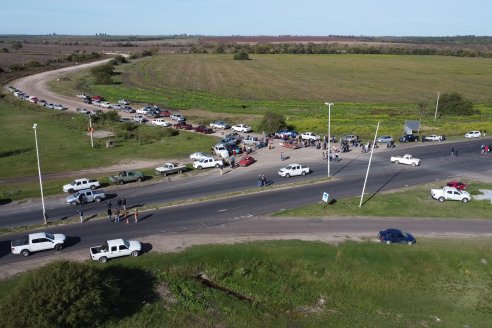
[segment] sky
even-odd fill
[[[325,0],[133,0],[87,0],[83,1],[65,0],[0,0],[5,3],[0,6],[0,34],[49,34],[94,35],[99,32],[111,35],[207,35],[218,36],[241,35],[300,35],[323,36],[329,35],[358,36],[448,36],[465,35],[492,36],[492,1],[488,0]]]

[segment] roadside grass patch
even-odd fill
[[[144,270],[154,277],[161,299],[150,302],[133,315],[104,323],[108,327],[288,327],[392,327],[396,325],[406,327],[424,326],[429,327],[479,327],[492,319],[490,308],[492,297],[490,281],[491,269],[490,264],[483,264],[483,258],[489,261],[492,250],[489,240],[419,240],[416,245],[387,245],[370,241],[358,242],[345,242],[336,246],[318,242],[282,241],[196,246],[179,253],[169,254],[148,253],[138,258],[124,258],[109,262],[102,270]],[[14,290],[17,279],[0,282],[1,302]],[[221,289],[207,287],[197,277],[198,273],[203,275]],[[237,296],[246,296],[249,301]]]
[[[198,151],[208,151],[216,141],[214,137],[182,131],[177,135],[168,136],[164,130],[157,127],[143,127],[138,131],[144,139],[137,135],[136,139],[114,138],[104,138],[95,140],[96,148],[91,148],[90,139],[87,135],[88,120],[85,116],[75,113],[62,113],[26,103],[16,103],[11,104],[5,101],[0,101],[0,130],[3,136],[0,140],[0,147],[4,156],[0,156],[0,179],[27,176],[37,176],[37,164],[34,135],[32,127],[34,123],[38,124],[37,130],[42,174],[68,171],[114,165],[130,160],[151,159],[186,159],[191,152]],[[112,148],[105,148],[106,140],[116,140],[116,145]],[[105,129],[116,128],[105,125]],[[153,140],[149,141],[150,136]]]
[[[430,189],[435,188],[439,188],[446,183],[444,181],[434,183],[398,189],[398,191],[381,192],[374,195],[365,193],[362,207],[359,206],[361,196],[339,199],[333,204],[327,205],[323,202],[303,206],[274,213],[273,216],[288,217],[321,217],[325,216],[386,217],[418,217],[441,218],[469,218],[492,219],[492,206],[489,201],[473,200],[473,195],[480,195],[479,189],[492,189],[492,185],[476,182],[469,183],[467,191],[472,195],[472,199],[469,203],[465,204],[458,201],[448,201],[440,202],[432,198],[430,194]]]

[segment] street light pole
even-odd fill
[[[42,206],[43,212],[43,216],[44,224],[47,224],[47,220],[45,207],[43,190],[40,163],[39,151],[38,147],[37,132],[37,125],[36,122],[33,126],[35,137],[36,152],[37,158],[37,162],[39,179],[41,195]]]
[[[329,179],[330,177],[330,159],[331,139],[331,106],[335,104],[326,102],[325,105],[329,106],[328,107],[328,140],[327,159],[327,175]]]

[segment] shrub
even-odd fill
[[[6,327],[90,327],[99,326],[111,312],[111,305],[120,291],[114,278],[103,275],[102,271],[93,266],[65,261],[60,261],[44,267],[37,272],[30,275],[24,280],[20,284],[12,294],[4,300],[0,307],[0,315],[2,319],[2,324]]]
[[[287,127],[284,116],[273,112],[266,112],[263,117],[259,124],[259,130],[269,134],[285,128]]]
[[[239,51],[235,53],[233,59],[236,60],[250,60],[248,53],[247,53],[244,51]]]
[[[448,114],[451,115],[457,115],[470,116],[479,113],[479,111],[473,108],[472,102],[463,98],[460,94],[456,93],[447,93],[442,95],[439,101],[439,108],[440,116]]]

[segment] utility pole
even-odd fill
[[[333,106],[335,104],[326,102],[325,105],[329,106],[328,107],[328,140],[327,159],[327,177],[330,178],[330,161],[331,141],[331,106]]]
[[[91,118],[89,115],[89,123],[90,127],[89,127],[91,142],[91,147],[94,148],[93,137],[93,130],[92,125]]]
[[[436,103],[435,114],[434,121],[436,121],[438,108],[439,102],[440,93],[438,92],[437,100]]]
[[[368,176],[371,163],[372,159],[373,152],[375,147],[374,147],[376,140],[379,127],[379,122],[378,122],[375,135],[372,146],[370,157],[366,174],[362,192],[359,206],[360,208],[362,206],[364,191],[365,193],[365,189]]]

